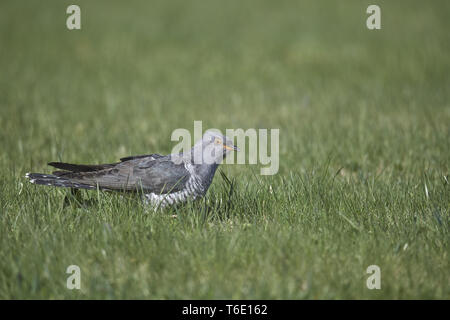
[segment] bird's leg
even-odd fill
[[[75,200],[75,203],[79,205],[81,205],[83,202],[82,196],[80,191],[79,189],[71,188],[70,189],[70,195],[68,194],[67,193],[64,199],[64,206],[70,205],[72,202],[72,200]]]

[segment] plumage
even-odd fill
[[[59,170],[55,171],[51,174],[29,173],[26,176],[32,184],[79,189],[96,189],[114,191],[136,192],[141,191],[144,195],[144,200],[151,205],[162,207],[197,198],[204,195],[209,187],[219,164],[230,150],[236,149],[228,138],[212,131],[207,131],[201,140],[189,151],[185,153],[165,155],[153,154],[126,157],[119,160],[121,162],[96,165],[73,164],[60,162],[50,162],[49,165]],[[215,161],[206,163],[202,160],[207,156]],[[200,158],[202,163],[197,163]]]

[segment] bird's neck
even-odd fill
[[[194,165],[194,171],[197,176],[201,178],[202,183],[203,187],[208,188],[212,181],[216,171],[219,165],[215,163],[213,164],[198,164]]]
[[[194,169],[195,173],[201,176],[203,176],[214,175],[219,165],[215,163],[213,164],[194,164]]]

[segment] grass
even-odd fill
[[[0,248],[0,299],[115,299],[120,298],[171,299],[175,298],[258,299],[450,299],[449,262],[450,64],[449,1],[378,1],[382,11],[382,30],[370,31],[365,27],[367,1],[188,1],[135,1],[131,2],[77,1],[82,10],[82,30],[69,32],[65,26],[67,1],[2,1],[0,5]],[[168,153],[174,145],[169,136],[175,128],[193,129],[193,120],[202,120],[205,128],[280,128],[280,171],[274,176],[260,176],[258,165],[225,165],[220,168],[230,181],[217,174],[205,200],[161,212],[148,212],[138,200],[108,193],[82,192],[88,204],[79,206],[66,190],[29,185],[23,177],[26,172],[49,172],[46,162],[58,160],[79,163],[110,162],[124,156],[153,152]],[[81,290],[67,290],[65,269],[73,263],[81,268]],[[381,290],[366,289],[366,267],[375,264],[381,268]]]

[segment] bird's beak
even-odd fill
[[[233,145],[229,146],[224,144],[223,147],[224,145],[224,149],[234,151],[240,151],[239,148]]]

